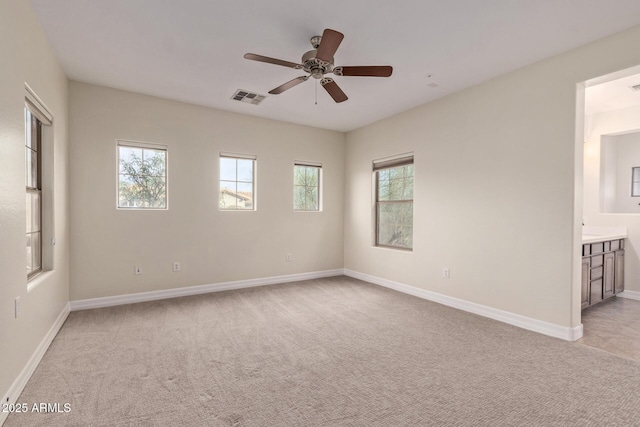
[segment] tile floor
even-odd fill
[[[620,356],[640,361],[640,301],[623,298],[615,297],[582,311],[583,337],[577,343],[601,349]]]

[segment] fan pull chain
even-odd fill
[[[317,91],[318,85],[318,81],[316,78],[315,93],[315,105],[317,105]]]

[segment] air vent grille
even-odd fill
[[[630,86],[630,88],[634,91],[640,91],[640,84],[636,84],[638,85]]]
[[[266,96],[255,93],[249,91],[238,89],[232,97],[232,99],[238,101],[252,104],[257,105],[266,98]]]

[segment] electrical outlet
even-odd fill
[[[287,253],[285,257],[285,259],[287,262],[291,262],[292,260],[292,255],[291,253]]]
[[[141,267],[137,266],[135,266],[134,269],[134,274],[136,275],[140,275],[142,274],[142,270]]]
[[[174,272],[180,272],[181,270],[181,263],[176,261],[174,263],[173,261],[172,270]]]
[[[449,279],[450,277],[450,269],[448,268],[444,268],[442,274],[443,278]]]
[[[20,298],[19,296],[15,298],[15,318],[18,318],[20,314],[21,307],[20,306]]]

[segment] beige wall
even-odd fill
[[[239,280],[343,268],[343,182],[344,134],[210,109],[82,83],[70,82],[71,174],[71,300],[76,300]],[[164,144],[168,146],[169,206],[168,211],[124,211],[116,209],[116,139]],[[222,151],[257,155],[257,212],[222,212],[218,210],[218,155]],[[293,160],[322,162],[324,181],[324,211],[319,213],[293,212]],[[181,262],[182,271],[176,274],[171,271],[173,261]],[[142,268],[143,275],[133,275],[135,264]],[[293,262],[285,262],[285,253],[292,253]],[[268,108],[264,106],[247,105],[247,108]]]
[[[477,86],[349,133],[347,137],[345,212],[345,268],[566,327],[577,327],[580,322],[578,255],[582,198],[582,144],[576,144],[576,83],[640,63],[640,51],[634,48],[640,38],[640,28],[636,28],[505,75]],[[373,247],[371,235],[371,160],[410,151],[415,152],[414,251],[404,252]],[[442,278],[443,267],[451,268],[451,279]]]
[[[68,152],[67,129],[67,80],[52,52],[27,1],[1,1],[0,6],[0,56],[2,62],[0,76],[0,310],[0,395],[5,395],[68,302],[69,270],[68,212],[67,188],[68,184],[67,164]],[[31,289],[27,290],[25,256],[25,148],[24,112],[25,82],[33,89],[54,115],[54,128],[49,132],[54,142],[43,147],[44,155],[54,159],[53,204],[55,222],[48,231],[58,239],[53,254],[54,269],[41,275],[31,283]],[[17,296],[21,298],[21,314],[17,319],[14,315],[14,300]],[[13,400],[18,396],[6,396]]]
[[[625,249],[625,289],[640,293],[640,215],[629,213],[603,213],[600,207],[601,191],[600,185],[601,173],[601,137],[605,135],[640,130],[640,107],[633,107],[620,110],[607,112],[590,116],[585,134],[584,155],[584,225],[613,227],[622,226],[627,227],[628,233]],[[634,201],[635,205],[637,208],[638,201]]]
[[[8,390],[69,299],[75,300],[237,280],[334,269],[342,267],[567,327],[579,325],[579,240],[582,211],[582,143],[576,144],[576,84],[594,77],[640,64],[640,28],[632,29],[360,129],[344,134],[219,111],[81,83],[71,83],[67,93],[67,81],[26,2],[0,2],[0,58],[8,58],[2,69],[0,107],[0,323],[1,354],[0,390]],[[24,128],[22,113],[25,81],[36,91],[54,114],[55,210],[55,269],[40,279],[39,284],[28,292],[24,268]],[[406,252],[372,247],[371,160],[405,152],[415,152],[415,209],[414,252]],[[116,211],[116,139],[166,144],[169,150],[169,211]],[[257,155],[257,212],[221,212],[217,210],[218,152],[233,151]],[[292,166],[294,159],[324,163],[324,210],[321,214],[292,212]],[[13,318],[13,300],[22,297],[22,316]],[[67,95],[70,108],[70,152],[67,148]],[[171,273],[172,261],[182,262],[182,272]],[[444,267],[451,268],[451,279],[441,278]],[[134,265],[142,267],[143,275],[133,275]],[[285,253],[293,254],[293,262],[285,263]],[[604,226],[612,217],[600,216]],[[73,264],[69,274],[69,247]]]

